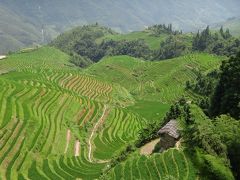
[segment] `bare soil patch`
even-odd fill
[[[160,140],[160,138],[156,139],[148,143],[142,147],[141,146],[140,153],[142,155],[151,155],[153,151],[155,146]]]
[[[64,153],[66,154],[68,149],[69,144],[71,137],[71,132],[68,128],[66,138],[66,145]]]
[[[80,153],[80,141],[78,140],[76,140],[75,145],[75,157],[79,157]]]

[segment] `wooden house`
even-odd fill
[[[175,120],[170,120],[169,122],[158,131],[158,133],[160,136],[160,142],[161,152],[167,149],[174,147],[176,143],[180,138],[180,134],[178,130],[177,123],[177,121]]]

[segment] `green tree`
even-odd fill
[[[220,34],[224,39],[225,36],[223,28],[223,26],[221,26],[220,30]]]
[[[236,121],[236,120],[226,115],[223,115],[219,117],[214,121],[215,128],[216,129],[215,133],[220,135],[222,142],[224,142],[225,143],[227,147],[228,157],[230,160],[231,166],[233,171],[236,178],[236,179],[240,179],[240,150],[239,152],[240,146],[240,121]]]
[[[229,29],[225,30],[227,31],[225,33],[222,26],[219,31],[213,34],[210,31],[209,27],[208,27],[201,32],[201,34],[199,31],[193,39],[192,46],[192,50],[197,51],[202,51],[210,53],[214,53],[218,55],[225,55],[230,57],[232,54],[236,54],[240,46],[238,42],[237,43],[238,39],[235,39],[230,33]]]
[[[154,58],[152,59],[157,60],[157,59],[159,60],[168,59],[180,56],[188,52],[188,49],[186,45],[183,41],[179,40],[177,36],[175,36],[171,35],[170,37],[165,40],[165,41],[161,43],[160,48],[155,54]]]
[[[225,39],[228,39],[232,37],[232,34],[231,36],[230,32],[228,28],[225,33]]]
[[[225,114],[229,113],[233,118],[240,119],[240,109],[239,105],[240,99],[240,53],[238,53],[236,57],[233,57],[228,60],[230,61],[224,61],[221,66],[221,71],[219,83],[218,83],[213,96],[211,100],[210,113],[212,116],[216,116],[221,114]]]

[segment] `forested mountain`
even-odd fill
[[[20,1],[8,0],[1,0],[0,5],[1,14],[0,19],[0,30],[1,34],[0,39],[1,40],[0,53],[13,49],[13,50],[23,46],[29,46],[33,44],[39,44],[48,42],[59,33],[71,27],[85,24],[89,24],[97,22],[112,28],[118,31],[125,32],[142,29],[147,26],[162,23],[172,23],[175,28],[187,31],[196,30],[209,24],[224,21],[228,18],[240,15],[239,9],[240,5],[240,2],[236,0],[206,0],[202,1],[198,0],[185,0],[181,1],[173,0],[166,1],[162,0],[144,1],[146,0],[135,0],[129,1],[125,0],[117,1],[102,0],[100,4],[98,0],[71,0],[67,1],[61,0],[53,0],[49,1],[45,0],[38,1],[18,0]],[[18,28],[16,30],[16,23]]]

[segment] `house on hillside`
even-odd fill
[[[159,144],[161,148],[160,151],[161,152],[170,148],[174,147],[179,139],[180,139],[180,134],[178,130],[177,123],[177,121],[175,120],[170,120],[169,122],[158,131],[158,133],[160,136],[160,144]]]

